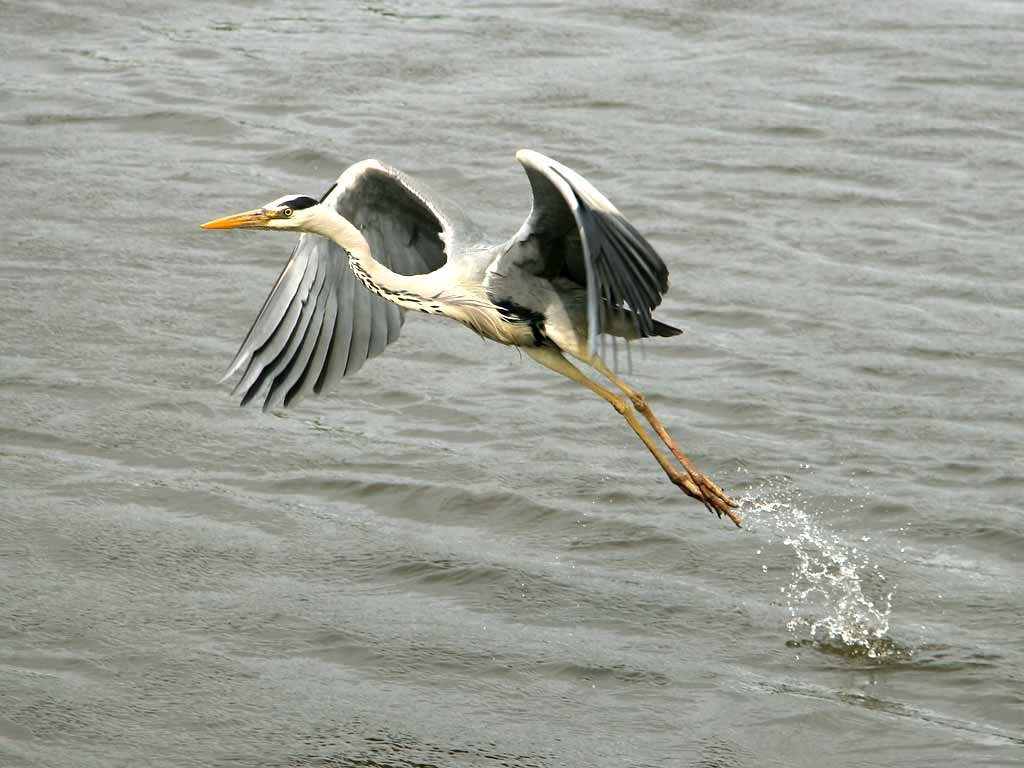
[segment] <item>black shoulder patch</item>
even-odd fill
[[[506,299],[493,302],[506,322],[517,322],[529,325],[536,346],[541,346],[547,339],[543,329],[543,324],[546,319],[545,315],[517,304],[510,299]]]
[[[301,210],[317,204],[317,200],[314,199],[307,196],[298,196],[282,202],[282,204],[295,210]]]

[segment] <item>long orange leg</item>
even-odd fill
[[[688,495],[700,501],[720,515],[725,513],[739,526],[739,520],[727,505],[716,496],[703,492],[697,481],[692,477],[680,472],[661,451],[643,428],[632,409],[629,401],[606,389],[590,379],[559,352],[549,347],[524,347],[525,351],[539,363],[585,387],[606,400],[627,422],[657,461],[671,481]],[[695,478],[705,478],[698,472],[694,472]]]
[[[595,356],[590,364],[624,393],[629,398],[636,410],[643,415],[654,430],[680,463],[685,468],[691,479],[702,491],[702,500],[708,508],[720,517],[725,514],[739,527],[740,521],[737,515],[732,511],[739,504],[722,491],[720,487],[698,470],[693,463],[681,450],[655,415],[645,397],[627,384],[605,365],[601,359]]]

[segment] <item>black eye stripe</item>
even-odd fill
[[[282,207],[288,207],[294,210],[301,210],[317,204],[315,199],[305,196],[298,196],[284,201],[279,205]]]

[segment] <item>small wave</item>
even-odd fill
[[[906,652],[888,637],[892,607],[893,590],[878,564],[864,547],[846,542],[841,535],[829,531],[804,509],[799,493],[786,484],[769,481],[763,486],[744,498],[746,528],[756,533],[768,534],[768,546],[779,542],[790,549],[796,560],[789,583],[779,589],[785,598],[790,618],[786,626],[798,645],[809,643],[820,649],[844,649],[844,655],[881,659],[900,655]],[[861,541],[871,541],[865,535]]]

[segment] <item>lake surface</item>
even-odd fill
[[[0,280],[0,766],[863,766],[1020,765],[1024,762],[1024,229],[1024,6],[1016,2],[800,3],[412,3],[185,2],[148,8],[104,0],[83,4],[1,2],[0,167],[5,185]],[[240,407],[220,378],[289,252],[294,235],[202,232],[197,224],[290,193],[319,195],[350,162],[378,156],[459,201],[497,241],[512,235],[530,209],[529,184],[512,156],[520,146],[544,151],[586,175],[648,235],[672,269],[673,287],[657,316],[687,331],[634,349],[630,375],[700,468],[743,501],[744,530],[736,530],[675,490],[612,409],[526,359],[439,318],[409,316],[400,341],[329,395],[275,415]]]

